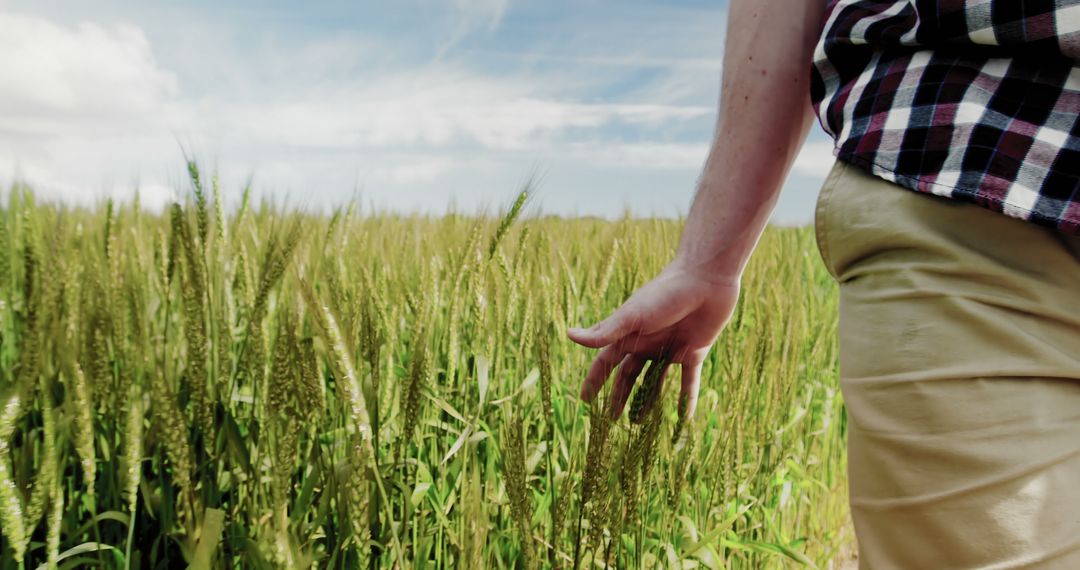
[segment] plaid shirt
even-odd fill
[[[822,126],[836,140],[835,156],[906,188],[965,201],[1071,234],[1080,233],[1080,0],[829,0],[812,72],[812,100]]]

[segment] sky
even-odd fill
[[[397,0],[393,2],[248,0],[167,2],[140,0],[0,0],[0,185],[26,181],[44,199],[90,205],[108,198],[129,200],[137,190],[143,204],[154,209],[188,194],[184,156],[196,157],[205,172],[217,172],[226,201],[235,204],[248,181],[256,198],[311,209],[329,209],[355,199],[365,208],[401,212],[492,211],[508,203],[527,180],[537,181],[532,209],[543,214],[603,216],[677,216],[686,214],[713,133],[723,53],[726,2],[610,0]],[[772,218],[775,224],[810,224],[817,192],[832,162],[831,141],[816,126],[793,168]]]

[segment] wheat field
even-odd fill
[[[604,317],[672,258],[682,225],[677,221],[562,219],[537,215],[520,200],[493,215],[401,216],[346,207],[328,216],[250,202],[223,212],[215,179],[204,179],[192,163],[190,197],[162,214],[143,211],[137,203],[78,209],[36,203],[31,189],[15,186],[0,214],[0,568],[49,568],[828,568],[848,549],[843,406],[837,386],[836,288],[820,262],[810,228],[768,228],[744,277],[741,303],[704,367],[701,401],[693,419],[679,419],[670,377],[662,385],[646,370],[636,404],[652,399],[641,423],[608,420],[605,393],[590,407],[577,396],[592,353],[566,340],[565,329]]]

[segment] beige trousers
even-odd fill
[[[1080,569],[1080,239],[969,204],[906,190],[839,161],[830,173],[817,202],[815,225],[821,257],[840,286],[840,375],[848,416],[850,504],[863,569]]]

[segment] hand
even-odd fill
[[[567,335],[575,342],[587,347],[600,349],[587,374],[582,390],[582,398],[590,402],[600,390],[613,370],[619,367],[612,394],[611,408],[614,419],[621,415],[636,379],[648,361],[665,354],[671,363],[681,364],[682,378],[680,406],[688,419],[693,413],[697,402],[702,364],[719,334],[730,319],[739,296],[740,284],[738,277],[727,279],[687,267],[676,260],[651,281],[640,288],[618,309],[607,318],[588,329],[570,328]]]

